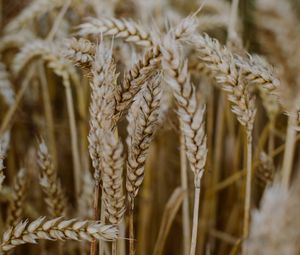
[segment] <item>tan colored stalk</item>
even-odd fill
[[[290,115],[288,120],[288,124],[286,138],[284,154],[284,155],[281,174],[282,174],[282,183],[283,187],[287,188],[289,187],[290,179],[292,171],[293,162],[295,150],[296,140],[295,138],[297,133],[295,126],[296,126],[296,120],[294,115]]]
[[[168,236],[171,227],[175,217],[177,213],[184,198],[184,192],[181,187],[177,187],[173,192],[171,196],[166,204],[163,214],[160,226],[159,232],[155,245],[153,255],[162,255],[163,253],[164,246]]]
[[[180,161],[181,183],[181,187],[184,192],[184,197],[182,205],[182,210],[183,232],[183,248],[184,254],[188,254],[190,246],[191,239],[190,234],[191,236],[190,219],[189,197],[188,181],[187,162],[186,156],[185,143],[183,134],[181,134],[180,137]]]
[[[50,146],[50,150],[53,160],[54,167],[57,163],[56,146],[54,128],[53,111],[52,109],[50,96],[47,79],[45,72],[45,69],[42,61],[40,60],[37,65],[38,65],[38,71],[40,79],[41,89],[42,87],[42,95],[44,103],[44,108],[46,120],[46,123],[47,137],[49,141]]]
[[[81,191],[81,167],[79,150],[79,146],[77,130],[76,123],[74,108],[73,98],[70,84],[69,79],[64,79],[63,82],[65,89],[67,101],[67,105],[71,135],[72,153],[73,161],[74,173],[75,187],[75,191],[76,195],[79,195]]]
[[[112,225],[104,225],[98,222],[94,221],[79,221],[75,219],[65,220],[61,217],[55,218],[51,220],[46,220],[45,217],[41,217],[36,220],[30,223],[28,220],[22,221],[14,227],[10,227],[3,235],[2,241],[0,247],[0,251],[5,252],[9,251],[17,246],[28,243],[36,244],[38,240],[42,240],[40,239],[55,241],[62,240],[73,240],[78,241],[83,240],[91,242],[93,238],[110,241],[115,240],[117,236],[117,229]]]

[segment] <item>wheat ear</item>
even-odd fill
[[[79,241],[83,240],[91,242],[95,238],[99,240],[104,240],[111,241],[116,239],[118,231],[116,227],[111,225],[105,225],[95,221],[79,221],[75,219],[65,220],[61,217],[48,220],[47,221],[45,217],[41,217],[31,223],[27,220],[21,222],[14,227],[10,227],[3,235],[2,241],[0,246],[2,252],[8,251],[16,247],[16,246],[28,243],[36,244],[38,240],[44,239],[45,240],[57,241],[72,240]]]
[[[134,22],[123,19],[123,20],[112,18],[104,18],[98,19],[89,17],[86,23],[79,25],[78,30],[79,28],[78,35],[82,36],[86,36],[91,35],[98,36],[102,34],[105,36],[109,36],[117,38],[122,38],[126,42],[131,42],[137,45],[144,46],[148,47],[152,45],[151,35],[143,28]]]
[[[41,175],[40,183],[46,196],[45,200],[49,211],[51,216],[58,217],[66,214],[66,203],[65,196],[62,190],[60,182],[57,177],[57,174],[54,168],[51,157],[48,151],[48,149],[44,141],[39,144],[38,155],[38,162],[42,170]]]
[[[134,240],[133,214],[134,206],[134,200],[143,181],[145,164],[150,144],[153,139],[155,130],[156,130],[159,119],[159,108],[161,95],[160,80],[160,76],[156,76],[151,79],[145,84],[145,88],[137,96],[137,98],[131,107],[127,119],[129,124],[127,128],[128,134],[127,140],[128,152],[126,180],[126,189],[128,194],[129,210],[129,218],[130,222],[129,225],[130,245],[129,249],[131,255],[135,253]]]
[[[201,179],[203,174],[206,161],[207,152],[205,131],[204,130],[204,117],[205,107],[200,107],[197,102],[196,98],[195,87],[191,84],[188,72],[188,64],[186,61],[181,68],[181,62],[179,54],[178,44],[176,43],[174,35],[171,33],[165,37],[162,44],[163,62],[163,68],[165,72],[165,78],[168,84],[172,87],[178,107],[178,113],[180,120],[182,133],[183,133],[187,158],[188,158],[191,168],[194,173],[195,197],[194,206],[193,227],[190,254],[194,255],[196,250],[196,245],[198,225],[199,204],[200,196]]]
[[[12,225],[14,226],[19,222],[22,215],[24,202],[26,194],[27,182],[26,170],[23,168],[21,169],[20,169],[14,181],[13,190],[13,198],[8,208],[8,213],[7,224],[8,226]]]

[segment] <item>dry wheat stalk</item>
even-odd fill
[[[13,89],[13,87],[9,78],[9,74],[6,70],[6,68],[4,64],[0,62],[0,92],[5,101],[7,105],[12,106],[15,101],[15,93]]]
[[[105,215],[107,219],[110,224],[120,224],[122,218],[125,211],[125,197],[123,193],[123,169],[124,165],[123,150],[123,146],[119,138],[114,135],[112,131],[104,132],[102,148],[102,163],[103,171],[102,175],[103,189],[103,197],[105,208]]]
[[[41,141],[39,145],[38,152],[38,162],[42,170],[41,175],[40,183],[46,196],[45,201],[47,204],[50,215],[56,217],[61,216],[66,214],[66,201],[64,193],[61,187],[61,184],[57,177],[57,174],[55,170],[53,165],[52,160],[47,147],[44,141]]]
[[[31,21],[54,9],[63,5],[63,1],[57,0],[35,0],[16,17],[9,23],[5,26],[4,31],[7,33],[12,33],[20,29]]]
[[[146,83],[145,87],[137,97],[131,107],[127,117],[128,123],[127,131],[128,131],[127,143],[128,149],[127,172],[126,187],[128,194],[128,198],[130,205],[130,210],[133,210],[134,206],[134,198],[136,197],[143,180],[144,172],[144,167],[147,155],[147,152],[154,135],[157,125],[159,114],[159,108],[161,95],[160,80],[160,76],[155,76]]]
[[[50,220],[46,220],[45,217],[41,217],[30,223],[26,220],[21,222],[14,227],[10,227],[3,235],[2,241],[0,246],[2,252],[8,251],[18,246],[27,243],[37,244],[37,240],[45,239],[46,240],[57,241],[72,240],[79,241],[83,240],[91,242],[94,238],[104,240],[111,241],[116,239],[118,233],[117,228],[111,225],[104,225],[98,222],[92,221],[79,221],[75,219],[65,220],[61,217]]]
[[[83,38],[79,38],[78,40],[75,38],[71,38],[73,39],[66,40],[65,44],[66,48],[63,52],[64,56],[69,59],[77,65],[82,68],[88,70],[92,67],[93,62],[95,59],[96,49],[96,45],[88,40]]]
[[[27,184],[27,176],[26,171],[24,168],[20,169],[14,181],[13,192],[13,198],[10,203],[8,208],[7,215],[8,215],[7,220],[7,225],[10,226],[14,226],[20,221],[23,211],[24,202],[26,194]]]
[[[161,49],[163,56],[163,68],[165,72],[165,78],[167,82],[173,89],[178,107],[178,113],[181,124],[181,128],[184,138],[186,154],[190,164],[191,169],[194,173],[195,199],[192,237],[190,254],[194,255],[196,250],[196,242],[197,238],[199,206],[201,181],[206,161],[207,151],[206,138],[204,128],[204,117],[205,107],[200,107],[197,102],[196,98],[195,87],[191,84],[188,72],[188,64],[186,61],[182,67],[181,66],[180,52],[173,33],[169,33],[163,40]]]
[[[144,46],[148,47],[152,45],[151,35],[142,27],[132,21],[129,21],[124,19],[122,20],[114,18],[105,18],[97,19],[91,17],[87,19],[86,23],[79,25],[78,30],[79,28],[78,35],[82,36],[86,36],[91,35],[98,36],[102,34],[105,36],[109,36],[117,38],[122,38],[126,42],[131,42],[137,45]]]

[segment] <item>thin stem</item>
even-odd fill
[[[282,168],[282,184],[284,188],[288,188],[290,180],[290,178],[292,170],[294,154],[295,150],[296,140],[296,131],[294,127],[295,125],[296,120],[294,116],[290,116],[288,122],[287,132],[285,146],[284,156]]]
[[[66,94],[67,102],[67,106],[69,118],[69,122],[71,134],[72,155],[73,157],[74,176],[75,184],[75,191],[78,196],[80,192],[80,181],[81,175],[80,158],[78,145],[77,132],[75,116],[74,109],[73,97],[72,96],[71,87],[68,79],[64,79],[64,83]]]
[[[199,187],[195,187],[194,208],[193,217],[193,219],[192,238],[191,243],[190,255],[195,255],[196,249],[197,239],[198,225],[199,215],[200,189],[200,185]]]
[[[14,104],[9,108],[4,117],[1,124],[0,132],[0,136],[2,136],[5,131],[7,130],[13,116],[21,100],[24,95],[26,90],[30,84],[30,82],[34,72],[34,66],[31,66],[31,67],[22,83],[21,87],[17,93],[16,96]]]
[[[181,185],[182,189],[185,193],[184,194],[184,198],[182,208],[183,233],[183,247],[184,253],[182,254],[188,254],[190,242],[190,217],[189,219],[190,212],[189,207],[188,186],[188,180],[187,165],[187,161],[185,148],[184,137],[182,133],[181,132],[180,139],[180,157],[181,177]]]
[[[131,206],[131,208],[129,210],[129,255],[134,255],[135,253],[135,247],[134,230],[134,213],[133,206]]]
[[[112,242],[112,255],[117,255],[117,240],[116,240]]]
[[[99,183],[97,183],[95,184],[94,193],[94,200],[93,204],[94,214],[94,219],[95,221],[99,220],[99,203],[100,187]],[[97,242],[98,241],[94,240],[91,242],[90,251],[90,255],[96,255],[97,247]]]
[[[248,237],[250,218],[251,200],[251,193],[252,165],[252,132],[249,130],[247,130],[247,156],[246,178],[245,196],[244,215],[243,235],[244,239]]]
[[[52,109],[50,96],[47,79],[45,74],[45,70],[44,65],[42,60],[38,60],[38,70],[40,78],[40,81],[42,89],[42,95],[44,103],[44,108],[47,126],[46,131],[47,129],[47,135],[50,147],[50,151],[53,159],[53,163],[55,167],[57,163],[56,145],[55,140],[54,122],[53,117],[53,111]]]

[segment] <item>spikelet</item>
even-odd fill
[[[27,182],[26,170],[24,168],[20,169],[14,181],[13,192],[13,198],[8,208],[8,212],[7,225],[10,226],[15,226],[20,220],[23,212],[25,196],[26,196]]]
[[[15,95],[12,84],[11,83],[9,79],[9,75],[4,64],[0,62],[0,92],[2,95],[7,105],[11,106],[14,103],[15,99]]]
[[[259,183],[262,187],[264,187],[271,183],[273,183],[274,178],[275,168],[273,160],[264,152],[263,151],[260,155],[259,160],[259,165],[256,173],[256,177]]]
[[[124,112],[130,107],[136,94],[143,88],[143,84],[156,74],[158,69],[160,65],[160,51],[158,46],[154,46],[145,52],[142,59],[137,61],[137,62],[129,71],[125,76],[123,81],[118,88],[116,92],[116,100],[117,104],[116,106],[116,110],[114,114],[115,121],[119,120]]]
[[[76,38],[71,38],[73,39],[66,40],[65,45],[66,49],[63,51],[63,55],[68,59],[72,61],[73,63],[82,68],[88,70],[92,67],[93,62],[95,59],[96,49],[96,45],[89,41],[89,40],[81,38],[80,37],[78,41]]]
[[[118,231],[116,227],[112,225],[106,225],[93,221],[80,221],[73,219],[65,220],[61,217],[48,220],[44,217],[41,217],[30,223],[28,220],[22,221],[14,227],[10,227],[3,235],[2,241],[0,246],[2,252],[8,251],[20,245],[28,243],[37,244],[38,240],[62,241],[67,240],[72,240],[79,241],[84,240],[90,242],[94,239],[100,240],[111,241],[116,239]]]
[[[300,234],[299,230],[300,224],[299,216],[300,204],[299,200],[300,190],[299,175],[295,180],[290,190],[288,190],[276,183],[271,187],[268,188],[265,192],[262,199],[260,209],[253,211],[250,235],[244,246],[244,250],[250,255],[260,254],[263,255],[267,255],[298,254],[299,250],[299,242]]]
[[[160,80],[160,76],[156,76],[151,79],[145,84],[145,88],[137,95],[137,98],[131,107],[127,117],[128,123],[127,131],[128,131],[127,143],[128,149],[127,170],[126,187],[128,194],[128,198],[132,211],[134,206],[134,199],[136,196],[143,181],[145,162],[147,157],[149,146],[153,139],[158,124],[159,116],[159,108],[161,96]]]
[[[8,131],[6,131],[0,139],[0,190],[1,192],[3,182],[5,178],[4,171],[5,167],[3,162],[6,155],[7,151],[9,147],[10,137],[10,132]]]
[[[47,204],[50,215],[55,217],[62,216],[66,214],[66,205],[65,196],[62,190],[60,182],[57,177],[56,171],[55,171],[52,160],[47,147],[44,141],[39,144],[38,153],[38,163],[42,169],[41,174],[40,183],[46,196],[45,201]]]
[[[5,33],[12,33],[17,30],[26,25],[31,21],[54,9],[63,5],[63,1],[57,0],[35,0],[16,17],[9,23],[6,25],[4,29]]]
[[[122,38],[126,42],[131,42],[137,45],[144,46],[148,47],[152,45],[152,41],[149,33],[145,31],[145,29],[140,26],[132,21],[115,19],[116,18],[106,18],[98,19],[90,17],[88,18],[86,23],[81,24],[78,28],[78,35],[83,36],[93,35],[99,37],[100,35],[109,36],[117,38]]]
[[[120,138],[116,137],[112,131],[107,131],[103,134],[102,155],[102,163],[103,171],[102,175],[103,187],[103,196],[105,208],[105,215],[107,219],[110,224],[120,224],[122,218],[125,211],[125,197],[123,193],[123,169],[124,165],[123,150],[123,146],[120,140]]]

